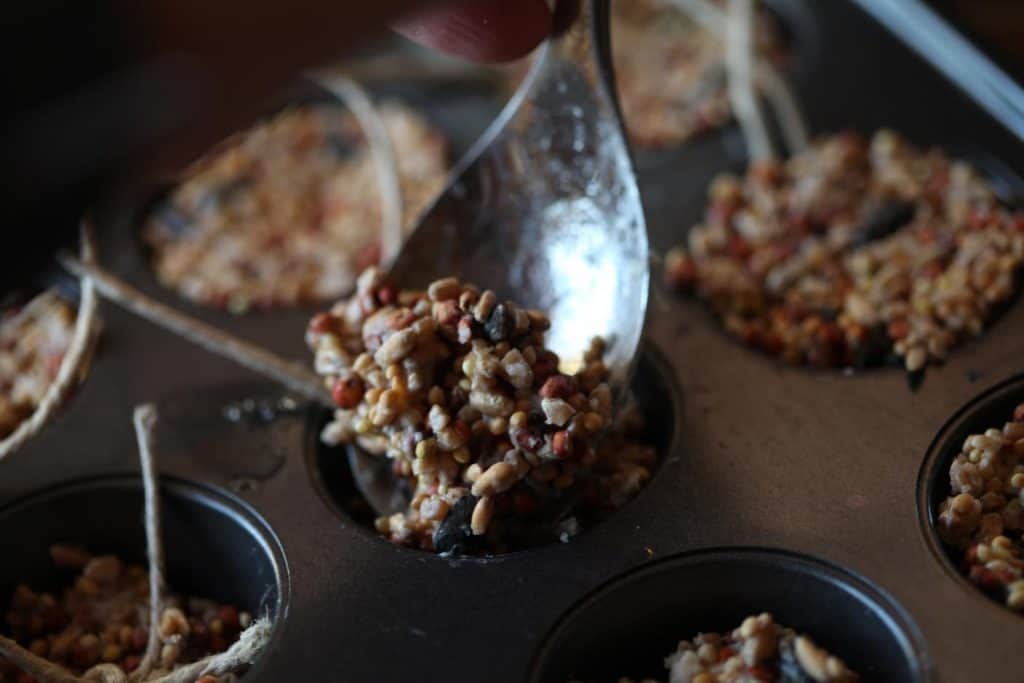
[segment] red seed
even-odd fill
[[[129,655],[122,659],[120,666],[126,673],[130,673],[136,670],[141,662],[141,657],[134,655]]]
[[[203,651],[207,650],[209,633],[207,627],[201,620],[194,618],[189,618],[190,628],[190,634],[189,638],[190,642]]]
[[[770,331],[766,331],[760,337],[758,346],[764,351],[770,354],[777,355],[783,350],[783,343],[780,337],[775,333]]]
[[[944,271],[943,265],[938,261],[932,261],[925,265],[922,271],[922,274],[929,279],[933,280],[939,277]]]
[[[55,354],[50,356],[46,360],[46,370],[49,377],[55,377],[58,373],[60,369],[64,356],[63,354]]]
[[[750,244],[746,239],[739,235],[732,235],[729,241],[728,248],[729,254],[734,258],[740,260],[746,260],[751,254],[753,250]]]
[[[517,514],[524,516],[531,514],[536,508],[536,502],[533,497],[529,492],[522,490],[516,490],[513,494],[513,506]]]
[[[528,427],[513,429],[511,433],[512,438],[516,445],[523,450],[531,453],[535,453],[541,449],[544,443],[544,439],[538,430]]]
[[[553,435],[552,440],[552,451],[558,458],[565,459],[571,457],[572,453],[572,439],[570,434],[565,430],[560,430]]]
[[[967,220],[967,225],[969,229],[979,230],[983,229],[990,224],[994,217],[993,211],[986,207],[978,207],[969,212]]]
[[[462,420],[458,419],[451,423],[451,428],[456,432],[459,441],[468,442],[472,432],[469,424]]]
[[[226,605],[221,607],[217,615],[228,629],[238,629],[240,625],[238,611],[236,607],[230,605]]]
[[[941,168],[935,170],[928,179],[926,185],[926,192],[940,197],[946,193],[949,183],[949,173],[947,169]]]
[[[353,409],[358,405],[364,394],[364,384],[358,376],[352,375],[347,377],[340,377],[336,379],[331,392],[332,398],[336,405],[344,409]]]
[[[565,399],[572,395],[576,390],[576,384],[574,379],[568,376],[560,374],[556,374],[551,376],[544,382],[539,391],[542,398],[556,398]]]
[[[666,258],[664,276],[666,285],[671,288],[683,290],[692,288],[697,279],[697,271],[693,260],[686,254],[676,250],[671,250]]]
[[[322,312],[315,315],[311,320],[309,324],[309,330],[316,333],[324,333],[332,330],[334,321],[333,316],[326,312]]]
[[[750,176],[754,179],[763,183],[770,184],[776,183],[782,179],[783,175],[783,171],[778,162],[772,161],[760,161],[753,164],[750,170]]]
[[[210,639],[210,650],[215,653],[222,652],[228,648],[228,644],[225,638],[219,635],[212,635]]]
[[[930,226],[923,226],[917,230],[916,235],[915,235],[918,242],[923,245],[928,245],[935,244],[938,240],[938,233],[934,227]]]
[[[383,305],[390,305],[396,302],[398,297],[398,289],[392,284],[388,283],[381,286],[377,291],[377,300]]]
[[[969,566],[974,564],[978,561],[977,554],[978,543],[972,543],[965,552],[964,559],[966,566]]]
[[[991,591],[1000,588],[1005,582],[1001,581],[999,576],[994,572],[981,565],[975,565],[970,568],[969,576],[970,580],[975,583],[984,590]]]
[[[888,334],[890,338],[897,340],[905,338],[909,332],[909,326],[906,320],[901,318],[891,321],[888,326]]]

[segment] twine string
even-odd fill
[[[58,259],[64,268],[79,276],[86,277],[93,282],[98,293],[121,307],[166,329],[210,351],[281,383],[291,390],[308,398],[333,407],[333,403],[321,380],[303,365],[280,357],[269,351],[180,312],[145,295],[99,265],[82,261],[67,253],[60,253]]]
[[[96,324],[97,295],[91,277],[81,276],[80,281],[80,299],[72,337],[54,380],[50,384],[32,415],[18,425],[17,429],[0,442],[0,462],[12,454],[40,431],[58,411],[70,390],[82,375],[88,363]],[[95,249],[91,232],[84,222],[81,231],[81,257],[83,262],[90,263],[95,260]]]
[[[162,610],[164,583],[164,555],[161,530],[159,479],[152,443],[157,414],[155,406],[146,404],[136,407],[133,418],[138,445],[144,492],[144,513],[150,582],[149,639],[140,666],[129,676],[115,664],[106,663],[93,666],[81,676],[77,676],[62,666],[36,655],[13,640],[0,635],[0,655],[30,675],[40,683],[191,683],[205,675],[220,675],[236,670],[254,661],[269,641],[272,627],[269,615],[261,616],[240,634],[239,639],[224,652],[208,656],[167,673],[150,675],[156,658],[160,652],[159,623]]]

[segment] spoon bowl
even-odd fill
[[[453,171],[447,188],[424,215],[389,267],[392,278],[400,287],[421,288],[433,280],[452,276],[495,291],[498,296],[549,314],[548,346],[560,356],[562,372],[574,373],[594,336],[604,338],[610,387],[620,406],[627,397],[645,321],[649,284],[648,238],[637,183],[614,94],[609,45],[609,0],[561,1],[555,11],[555,32],[536,56],[531,69],[503,111]],[[399,512],[408,505],[408,492],[397,488],[388,463],[353,446],[347,452],[356,484],[378,516]]]
[[[588,0],[584,2],[559,2],[555,12],[555,33],[539,51],[529,72],[499,117],[453,171],[450,183],[419,223],[389,268],[398,285],[421,288],[434,279],[451,276],[494,290],[500,297],[546,312],[552,322],[547,344],[561,357],[564,371],[573,371],[593,337],[600,336],[607,342],[606,360],[615,397],[626,395],[644,325],[649,285],[648,239],[637,183],[614,95],[609,46],[609,0]]]

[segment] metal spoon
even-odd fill
[[[431,280],[452,275],[485,287],[520,304],[547,312],[551,320],[548,344],[562,359],[564,371],[572,371],[593,337],[601,336],[609,343],[605,359],[615,397],[627,396],[645,320],[649,281],[648,241],[638,188],[615,99],[609,45],[609,0],[558,3],[556,11],[556,32],[536,57],[532,68],[500,116],[453,171],[451,183],[424,216],[389,268],[399,285],[422,288]],[[371,505],[380,515],[397,511],[393,482],[384,462],[353,449],[350,456],[354,477]]]
[[[548,345],[568,363],[580,357],[593,336],[603,336],[609,344],[605,361],[611,372],[613,392],[625,395],[639,345],[647,306],[649,273],[647,233],[637,184],[614,96],[608,37],[608,0],[591,0],[558,3],[556,17],[562,29],[543,46],[532,68],[503,112],[453,171],[453,181],[423,217],[389,269],[400,285],[421,288],[433,279],[455,275],[523,305],[545,311],[552,318]]]
[[[421,288],[434,279],[453,275],[491,289],[524,305],[548,312],[552,321],[548,345],[561,356],[565,371],[572,371],[595,335],[607,340],[606,362],[613,392],[621,401],[627,395],[646,313],[649,278],[647,235],[638,189],[615,100],[608,42],[609,0],[563,0],[556,6],[555,31],[504,111],[452,173],[453,180],[426,215],[389,268],[400,285]],[[136,313],[259,372],[276,378],[294,391],[329,406],[333,405],[320,379],[304,368],[156,302],[102,269],[63,252],[59,259],[63,267],[77,276],[90,275],[99,293]],[[377,514],[388,514],[405,506],[386,461],[349,449],[354,480]]]

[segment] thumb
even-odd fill
[[[546,0],[454,0],[446,4],[420,11],[394,26],[397,31],[414,41],[426,46],[452,55],[479,62],[496,62],[509,61],[526,55],[549,35],[551,28],[551,14]]]

